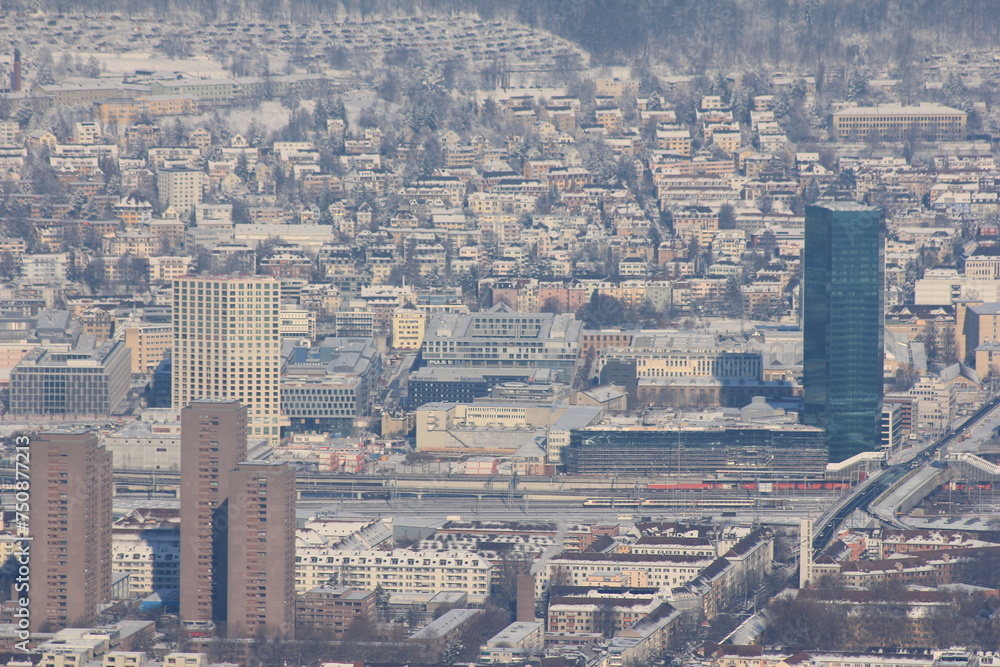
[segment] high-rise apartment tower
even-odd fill
[[[181,467],[180,490],[181,512],[181,568],[180,617],[185,622],[225,623],[227,619],[228,571],[228,545],[230,501],[230,480],[237,465],[247,457],[247,408],[234,399],[222,400],[200,399],[181,410]]]
[[[252,638],[261,633],[291,637],[295,630],[295,473],[286,463],[252,461],[240,463],[230,475],[228,570],[228,636]]]
[[[95,622],[97,605],[108,602],[111,594],[112,532],[112,454],[101,445],[97,435],[85,429],[65,429],[40,433],[30,442],[29,559],[29,599],[30,631],[38,632],[46,625],[53,630],[68,626],[85,627]]]
[[[198,398],[238,399],[247,406],[248,436],[252,439],[262,438],[276,444],[280,435],[281,416],[279,383],[280,367],[280,282],[274,279],[247,277],[226,278],[216,277],[186,277],[173,281],[172,405],[174,409],[182,409]]]

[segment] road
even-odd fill
[[[909,464],[899,464],[889,469],[869,484],[863,487],[859,487],[852,491],[850,499],[827,521],[821,526],[814,527],[813,551],[817,557],[832,540],[837,531],[846,519],[859,509],[864,509],[906,475],[911,469]]]
[[[868,485],[860,486],[851,491],[842,507],[821,525],[814,526],[813,551],[817,555],[823,551],[833,538],[841,524],[855,511],[859,509],[868,510],[870,504],[884,493],[888,491],[911,471],[920,466],[927,465],[936,454],[951,451],[968,451],[977,446],[1000,424],[1000,397],[995,397],[973,414],[954,431],[929,444],[915,454],[909,461],[893,465]],[[967,432],[969,437],[965,438]]]
[[[417,355],[411,352],[406,354],[397,362],[392,362],[387,366],[383,380],[385,384],[381,398],[381,403],[384,410],[390,410],[398,408],[403,404],[404,383],[416,361]]]

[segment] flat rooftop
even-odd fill
[[[964,111],[943,105],[934,103],[921,103],[917,105],[886,104],[871,106],[849,107],[838,111],[833,114],[835,118],[839,116],[871,116],[898,115],[902,116],[911,115],[966,115]]]

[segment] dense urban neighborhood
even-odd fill
[[[836,21],[829,2],[727,1],[734,13],[760,9],[741,40],[698,52],[682,32],[684,13],[630,2],[621,17],[591,1],[521,6],[426,2],[393,11],[381,2],[219,4],[202,12],[172,0],[170,17],[151,9],[18,3],[0,16],[0,660],[10,667],[337,667],[373,665],[528,665],[542,667],[993,667],[1000,657],[1000,200],[1000,47],[990,27],[967,39],[946,25],[931,39],[932,10],[910,16],[913,42],[869,43],[853,2]],[[799,40],[782,55],[780,29],[815,34],[814,54]],[[993,21],[972,0],[953,10],[973,24]],[[710,32],[704,8],[690,10],[691,36]],[[907,14],[887,0],[871,25]],[[846,31],[835,50],[823,25]],[[656,45],[657,30],[685,48]]]

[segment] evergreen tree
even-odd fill
[[[379,582],[375,589],[375,604],[378,615],[384,621],[388,619],[390,593]]]
[[[346,121],[347,119],[347,114],[345,105],[341,96],[337,96],[330,101],[329,110],[330,117],[340,119]]]
[[[847,87],[847,100],[861,103],[866,101],[869,93],[868,78],[864,72],[853,67],[848,76]]]
[[[464,644],[458,640],[451,640],[446,646],[441,659],[443,665],[450,665],[457,661],[465,650]]]

